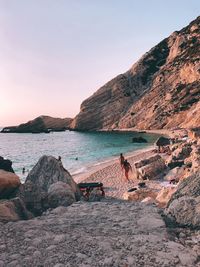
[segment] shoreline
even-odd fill
[[[115,156],[104,162],[99,163],[93,166],[88,167],[88,170],[85,172],[80,173],[72,175],[72,176],[75,181],[75,182],[79,183],[88,179],[89,179],[89,177],[97,173],[98,172],[100,172],[109,167],[115,164],[118,164],[119,166],[119,157]],[[137,150],[125,153],[122,154],[124,154],[126,159],[131,160],[134,158],[134,160],[137,156],[139,158],[147,156],[149,153],[153,153],[153,151],[155,148],[154,144],[153,146],[152,144],[151,146]]]

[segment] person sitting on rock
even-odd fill
[[[128,181],[130,181],[129,178],[129,171],[131,170],[132,172],[132,168],[130,164],[127,160],[124,160],[123,167],[123,168],[125,171],[125,176]]]

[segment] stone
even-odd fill
[[[155,190],[147,188],[143,188],[130,192],[125,192],[123,195],[123,199],[127,200],[136,201],[141,201],[148,197],[153,198],[151,199],[155,199],[157,195],[157,192]]]
[[[9,172],[4,170],[0,170],[0,199],[6,198],[10,198],[11,194],[19,187],[21,183],[19,177],[15,174],[13,172]]]
[[[5,171],[14,173],[14,171],[12,167],[12,161],[8,160],[9,159],[4,159],[4,158],[0,156],[0,170],[4,170]]]
[[[166,166],[164,161],[160,155],[156,155],[148,158],[135,163],[134,166],[135,171],[137,180],[138,179],[144,179],[142,180],[150,179],[148,180],[158,179],[162,176],[166,169]]]
[[[156,201],[164,207],[167,205],[172,195],[176,190],[176,187],[174,186],[171,186],[167,187],[163,187],[159,193],[158,194],[156,198]]]
[[[178,161],[185,160],[188,156],[189,158],[191,151],[192,153],[192,149],[191,144],[185,143],[181,144],[183,145],[178,146],[178,148],[172,152],[172,157],[174,161]]]
[[[12,222],[1,225],[0,244],[6,244],[6,250],[7,254],[0,253],[0,261],[3,261],[4,266],[8,266],[15,259],[10,259],[10,256],[19,254],[18,263],[19,266],[86,266],[90,267],[111,266],[137,266],[150,267],[171,266],[176,267],[185,266],[190,267],[194,266],[198,259],[192,248],[181,245],[179,241],[172,241],[173,236],[168,231],[159,209],[154,205],[146,205],[142,203],[125,201],[113,199],[107,199],[103,202],[78,202],[68,207],[63,207],[63,213],[57,215],[53,210],[47,215],[43,215],[34,219],[21,222]],[[30,244],[25,243],[26,232],[32,233]],[[180,256],[182,263],[179,262],[178,254]],[[46,241],[45,236],[51,237]],[[30,249],[30,245],[36,249]],[[192,260],[190,262],[189,254]]]
[[[13,198],[15,199],[7,200],[1,200],[0,203],[0,222],[7,223],[5,222],[24,220],[30,219],[33,217],[31,213],[27,210],[23,202],[20,198]]]
[[[200,226],[200,182],[199,184],[200,178],[200,173],[197,173],[181,181],[178,186],[176,191],[172,196],[169,202],[165,211],[165,212],[169,219],[183,226],[187,226],[195,228],[199,228]]]
[[[158,147],[160,147],[170,145],[170,139],[166,137],[162,136],[160,137],[159,137],[155,143]]]
[[[47,199],[48,197],[48,207],[51,208],[55,208],[61,206],[68,206],[72,204],[72,203],[76,201],[75,195],[70,186],[70,185],[67,184],[63,182],[59,181],[59,182],[54,183],[49,187],[48,192]]]
[[[182,176],[184,175],[184,171],[185,171],[183,167],[176,167],[172,169],[167,173],[168,174],[164,176],[164,179],[170,182],[170,181],[174,179],[177,183],[180,179],[181,181]]]
[[[68,187],[67,191],[70,195],[67,200],[74,198],[71,196],[74,195],[75,200],[79,200],[80,196],[80,192],[78,186],[74,181],[72,177],[67,170],[63,168],[62,162],[51,156],[42,156],[37,163],[33,168],[28,175],[24,184],[20,186],[19,190],[17,195],[23,199],[28,209],[29,210],[36,215],[39,215],[53,205],[55,208],[60,202],[64,203],[63,200],[64,189],[63,185],[58,184],[51,187],[54,183],[61,182],[66,183]],[[58,195],[62,190],[62,196],[59,197]],[[49,199],[50,203],[47,203]],[[49,188],[50,190],[48,194]]]

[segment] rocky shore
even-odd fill
[[[0,266],[93,266],[179,266],[200,266],[200,145],[198,129],[175,129],[169,132],[171,143],[169,147],[156,148],[130,156],[128,160],[132,166],[133,172],[130,176],[130,182],[126,181],[118,161],[82,178],[83,182],[103,182],[106,198],[101,197],[98,190],[92,192],[88,201],[85,200],[78,186],[69,173],[63,166],[61,161],[50,156],[43,156],[30,172],[24,184],[16,183],[17,177],[6,184],[8,174],[16,176],[12,171],[4,168],[4,159],[1,158],[0,188],[3,192],[3,186],[12,189],[1,193],[0,208]]]

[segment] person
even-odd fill
[[[25,174],[25,167],[23,167],[22,172],[22,174]]]
[[[58,161],[61,161],[61,156],[58,156]]]
[[[124,165],[124,161],[125,159],[122,153],[120,153],[120,159],[119,159],[122,170],[123,170]]]
[[[132,172],[132,168],[130,164],[127,160],[124,160],[123,167],[125,171],[125,176],[128,181],[130,181],[129,178],[129,171],[131,170]]]

